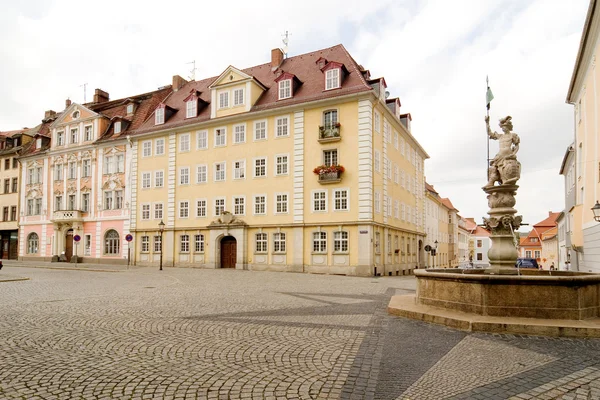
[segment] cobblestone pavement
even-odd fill
[[[407,277],[367,278],[226,270],[170,269],[160,272],[146,268],[106,272],[9,267],[0,270],[0,399],[399,399],[600,399],[600,340],[560,339],[507,335],[471,334],[387,315],[386,308],[391,296],[414,291],[415,279]],[[10,276],[29,277],[22,281],[2,280]]]

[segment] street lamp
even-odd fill
[[[435,257],[437,254],[437,250],[438,242],[437,239],[434,243],[435,247],[434,246],[435,251],[433,257],[433,261],[434,267],[435,269]]]
[[[592,210],[594,217],[595,221],[600,222],[600,204],[597,200],[595,204],[591,209]]]
[[[161,241],[160,242],[160,265],[159,270],[161,271],[164,269],[162,268],[163,262],[163,234],[165,226],[164,221],[163,223],[162,219],[158,225],[159,228]]]

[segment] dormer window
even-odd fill
[[[134,105],[135,104],[131,103],[127,105],[127,110],[126,108],[127,115],[132,115],[134,111]]]
[[[290,79],[286,79],[279,82],[279,100],[286,99],[292,97],[292,92],[291,88],[292,84],[292,80]]]
[[[165,120],[165,109],[163,108],[157,108],[155,114],[155,125],[164,124]]]
[[[220,109],[229,107],[229,91],[219,92],[219,107]]]
[[[198,102],[196,98],[192,98],[192,99],[186,102],[186,118],[190,118],[198,116],[197,115]]]
[[[72,118],[74,119],[78,119],[80,116],[80,112],[77,110],[75,110],[72,114]]]
[[[36,140],[36,149],[41,149],[42,145],[42,140],[43,139],[39,138],[37,139]]]
[[[331,69],[326,71],[326,90],[334,89],[340,87],[340,69],[338,68],[334,68],[336,69]]]
[[[121,132],[121,121],[116,121],[114,124],[114,133],[117,134]]]
[[[233,105],[236,106],[243,105],[244,103],[244,89],[242,88],[238,89],[236,89],[233,91],[234,99]]]
[[[63,146],[64,144],[64,135],[65,137],[64,131],[61,131],[57,132],[57,146]]]

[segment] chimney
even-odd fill
[[[272,71],[274,71],[282,64],[283,60],[283,53],[281,49],[277,48],[276,49],[272,49],[271,54],[271,67]]]
[[[66,99],[65,104],[65,109],[67,109],[71,104],[72,103],[70,99]]]
[[[56,112],[52,110],[47,110],[46,112],[45,110],[44,120],[51,118],[53,118],[56,114]]]
[[[188,81],[178,75],[174,75],[172,79],[172,87],[173,91],[177,91],[185,85]]]
[[[95,103],[101,103],[109,101],[109,94],[106,92],[100,89],[95,89],[95,91],[93,101]]]

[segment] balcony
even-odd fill
[[[331,126],[319,126],[319,137],[318,141],[321,143],[325,143],[334,142],[341,140],[340,131],[340,124],[338,123]]]
[[[337,183],[341,181],[341,177],[342,173],[339,171],[335,172],[329,172],[323,173],[318,175],[318,179],[319,183],[324,184],[328,184]]]
[[[54,212],[53,221],[60,222],[60,221],[65,222],[82,221],[83,219],[82,215],[82,211],[78,210],[59,210],[61,211],[56,211]]]

